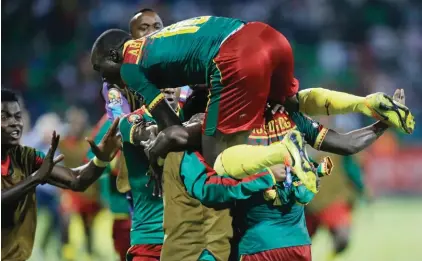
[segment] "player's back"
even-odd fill
[[[167,85],[172,86],[179,86],[191,83],[205,83],[206,79],[205,76],[214,57],[217,53],[222,42],[232,33],[243,25],[243,22],[237,19],[209,16],[203,16],[186,20],[173,24],[146,37],[139,63],[150,81],[159,86]]]
[[[304,206],[297,202],[301,199],[295,197],[306,189],[296,181],[291,187],[287,188],[282,185],[277,186],[278,193],[277,196],[282,199],[277,203],[280,200],[272,201],[268,201],[264,198],[263,193],[257,193],[247,200],[238,201],[236,205],[239,211],[245,219],[241,223],[245,231],[240,241],[239,248],[240,254],[252,254],[276,248],[310,244],[310,239],[306,228],[304,210]],[[311,193],[310,191],[305,193]]]

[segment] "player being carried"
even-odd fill
[[[260,126],[264,123],[263,113],[268,100],[277,102],[292,110],[299,110],[310,115],[321,114],[325,115],[358,112],[376,118],[407,133],[413,133],[414,119],[407,107],[395,102],[389,97],[381,93],[360,97],[319,88],[305,90],[298,93],[299,85],[293,74],[293,54],[288,40],[280,33],[268,25],[258,22],[245,23],[237,19],[208,16],[202,16],[179,22],[169,26],[138,40],[132,40],[129,34],[121,30],[114,29],[104,32],[94,43],[91,54],[91,61],[94,69],[100,72],[105,79],[123,80],[129,88],[139,92],[145,99],[147,107],[161,128],[181,124],[177,116],[166,103],[159,89],[189,84],[206,83],[209,87],[210,94],[206,118],[203,124],[203,136],[204,158],[220,173],[227,173],[240,177],[281,162],[290,152],[281,142],[267,147],[243,145],[251,130]],[[310,164],[304,157],[301,163],[292,165],[295,173],[310,190],[316,192],[316,178]],[[299,136],[295,146],[303,142]],[[220,153],[225,150],[223,158]],[[236,163],[243,162],[242,166]]]
[[[54,159],[54,153],[58,145],[60,136],[53,132],[50,150],[46,156],[33,148],[20,145],[23,125],[20,106],[16,95],[11,90],[1,89],[1,112],[2,116],[1,123],[2,151],[2,190],[1,194],[2,208],[2,241],[1,260],[27,260],[31,255],[34,241],[36,224],[36,212],[35,187],[40,184],[48,183],[66,189],[71,189],[77,191],[83,191],[99,178],[107,165],[113,158],[121,144],[120,137],[116,136],[118,120],[115,121],[98,145],[87,139],[96,158],[84,165],[73,169],[55,165],[63,159],[62,155]]]

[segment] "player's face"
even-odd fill
[[[147,35],[155,31],[159,30],[163,28],[163,24],[161,18],[154,12],[147,11],[149,12],[139,13],[133,17],[130,23],[130,30],[131,34],[134,39],[138,39]]]
[[[98,67],[97,68],[96,70],[101,74],[102,79],[108,83],[113,84],[120,84],[122,80],[121,81],[120,70],[120,66],[117,64],[113,64],[115,65]]]
[[[179,88],[166,88],[162,90],[163,95],[164,93],[165,98],[170,105],[173,109],[174,110],[178,109],[177,108],[180,94],[178,96],[177,93]]]
[[[18,145],[22,134],[23,126],[22,113],[18,102],[1,102],[1,137],[2,145]]]

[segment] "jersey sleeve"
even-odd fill
[[[112,125],[110,121],[105,118],[102,118],[97,124],[91,134],[91,136],[95,144],[97,144],[101,141],[102,137],[106,134],[108,130],[111,126]],[[86,155],[86,161],[88,161],[95,157],[95,155],[93,154],[91,149],[89,149]]]
[[[309,190],[302,184],[298,178],[294,177],[292,182],[290,186],[285,186],[281,184],[277,184],[276,189],[277,187],[277,192],[278,200],[280,200],[280,203],[275,205],[282,205],[289,204],[292,200],[292,199],[296,202],[306,205],[307,204],[314,198],[315,194]]]
[[[295,198],[298,203],[306,205],[306,204],[310,203],[313,198],[314,198],[315,194],[309,190],[299,181],[293,183],[293,190]]]
[[[295,123],[296,124],[298,129],[301,133],[305,134],[305,140],[316,149],[319,150],[322,143],[328,131],[328,129],[326,128],[318,122],[305,115],[300,112],[291,112],[293,113],[289,113],[292,119]]]
[[[188,193],[188,194],[206,204],[211,204],[231,202],[235,200],[247,199],[254,193],[263,191],[272,187],[276,184],[276,182],[273,175],[266,169],[256,174],[244,179],[238,180],[225,175],[217,175],[216,172],[203,161],[202,156],[197,153],[185,153],[181,166],[181,176]]]
[[[34,154],[33,165],[34,163],[34,171],[40,168],[41,164],[42,164],[45,157],[45,154],[44,153],[40,151],[35,149]]]
[[[128,121],[128,117],[126,116],[122,118],[121,117],[119,124],[119,129],[122,139],[123,142],[127,142],[132,143],[131,140],[130,134],[131,134],[132,127],[136,126],[132,124]]]
[[[151,83],[147,78],[145,74],[139,67],[139,65],[135,64],[123,64],[121,68],[121,76],[123,80],[130,89],[139,93],[143,96],[148,109],[150,112],[152,108],[154,108],[157,103],[164,99],[164,96],[155,84]]]

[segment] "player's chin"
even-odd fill
[[[4,143],[6,144],[4,145],[11,146],[16,146],[20,144],[20,137],[18,138],[13,138],[7,139]]]
[[[116,84],[120,83],[121,79],[120,72],[120,67],[111,66],[107,68],[106,67],[102,74],[102,78],[107,82],[112,84]]]
[[[174,109],[178,108],[177,107],[177,104],[175,100],[173,99],[166,99],[169,105]]]

